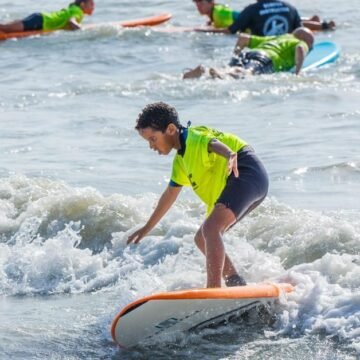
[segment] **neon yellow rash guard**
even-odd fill
[[[233,10],[226,5],[219,4],[215,4],[217,5],[214,5],[211,17],[213,24],[214,28],[226,28],[232,25],[233,23],[237,18],[240,14],[239,12]]]
[[[181,186],[191,186],[200,199],[207,205],[207,215],[210,214],[217,200],[225,187],[228,176],[227,159],[213,152],[209,153],[208,148],[208,144],[212,139],[216,139],[229,147],[232,151],[237,152],[248,144],[233,134],[220,132],[220,131],[203,126],[189,127],[185,145],[185,153],[181,156],[178,152],[174,157],[172,170],[171,181]]]
[[[291,70],[295,65],[295,50],[298,45],[300,45],[304,47],[306,54],[309,50],[307,44],[303,41],[298,39],[291,34],[284,34],[286,35],[262,37],[258,36],[251,36],[250,42],[248,47],[257,51],[261,51],[263,53],[272,60],[274,72]]]
[[[75,5],[70,5],[68,8],[62,9],[58,11],[49,13],[41,13],[43,20],[43,30],[47,31],[52,30],[65,29],[67,26],[70,19],[73,18],[80,24],[83,19],[84,15],[83,11],[79,6]]]

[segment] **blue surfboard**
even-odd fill
[[[306,57],[301,71],[306,71],[310,70],[332,63],[336,61],[340,55],[340,50],[336,44],[332,42],[328,41],[320,42],[314,44],[313,48]]]

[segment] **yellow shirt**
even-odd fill
[[[208,145],[211,140],[216,139],[229,147],[232,151],[237,152],[248,144],[233,134],[220,132],[220,131],[203,126],[189,127],[185,145],[185,153],[181,155],[177,153],[173,161],[171,181],[182,186],[191,186],[200,199],[207,205],[207,215],[210,214],[217,200],[221,194],[225,186],[228,175],[227,159],[213,152],[209,153],[208,149]]]

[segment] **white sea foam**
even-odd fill
[[[150,194],[137,197],[118,195],[105,197],[92,188],[74,188],[62,183],[41,179],[31,179],[23,177],[13,177],[1,181],[1,218],[3,236],[0,245],[0,290],[2,295],[20,295],[82,293],[130,288],[133,293],[127,295],[127,301],[154,291],[172,290],[203,286],[205,282],[205,265],[203,257],[194,245],[193,236],[203,217],[203,208],[188,200],[179,202],[159,226],[138,245],[126,246],[126,240],[129,233],[146,220],[157,198]],[[274,281],[291,282],[295,287],[295,292],[282,301],[276,330],[267,332],[267,336],[324,333],[347,341],[357,348],[359,341],[360,294],[359,221],[353,221],[352,213],[332,212],[326,214],[314,211],[296,210],[279,203],[274,199],[268,199],[264,204],[233,228],[225,237],[226,248],[239,270],[249,282]]]

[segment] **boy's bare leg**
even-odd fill
[[[235,274],[237,274],[237,271],[231,260],[225,251],[225,260],[222,275],[224,279],[226,279]],[[202,228],[200,228],[197,232],[194,239],[197,246],[202,253],[206,256],[205,241],[205,240],[202,233]]]
[[[207,277],[207,288],[221,287],[221,278],[224,270],[226,254],[222,238],[223,233],[233,224],[235,223],[236,219],[234,213],[223,204],[216,204],[214,209],[208,218],[207,218],[202,226],[202,232],[205,242]]]
[[[226,77],[230,77],[235,79],[244,78],[245,75],[250,74],[251,74],[251,72],[241,67],[225,67],[222,72],[218,69],[212,68],[209,69],[209,73],[212,78],[215,79],[225,79]]]
[[[205,72],[207,70],[201,65],[200,65],[195,68],[187,71],[183,73],[183,79],[192,79],[201,77]]]
[[[24,31],[24,27],[22,21],[15,21],[8,24],[0,24],[0,32],[10,33],[13,32],[20,32]]]
[[[239,66],[235,66],[237,67],[230,67],[229,72],[228,70],[228,75],[235,79],[238,79],[243,78],[247,75],[252,75],[252,72],[249,70],[243,68]]]
[[[320,22],[309,20],[305,20],[302,22],[305,27],[313,31],[332,30],[334,30],[336,26],[335,22],[331,20],[332,21],[324,22]]]

